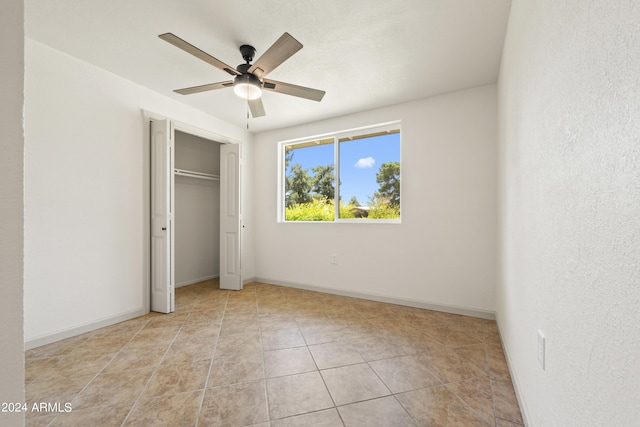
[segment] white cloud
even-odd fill
[[[372,168],[375,163],[375,159],[371,157],[366,157],[368,158],[361,158],[353,165],[357,168]]]

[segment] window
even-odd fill
[[[284,222],[305,221],[399,222],[401,201],[400,123],[389,124],[280,143],[280,199],[279,220]]]

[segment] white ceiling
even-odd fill
[[[303,44],[304,48],[267,76],[272,79],[325,90],[326,94],[321,103],[275,93],[264,93],[263,100],[267,116],[249,120],[250,131],[259,132],[399,103],[496,82],[511,0],[259,0],[232,1],[210,0],[26,0],[25,32],[28,37],[241,127],[246,127],[247,104],[235,96],[230,88],[185,96],[174,93],[175,89],[228,80],[230,76],[158,38],[159,33],[171,32],[231,66],[243,63],[238,47],[244,43],[256,47],[258,57],[286,31]]]

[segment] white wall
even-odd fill
[[[23,16],[24,4],[22,0],[10,0],[3,3],[0,18],[0,116],[0,127],[3,131],[2,144],[2,155],[0,155],[0,199],[2,203],[2,212],[0,216],[0,281],[2,292],[0,301],[0,402],[24,402],[24,388],[23,313],[23,249],[24,215],[23,179],[24,161],[23,95],[24,83],[24,37]],[[0,425],[22,425],[24,421],[24,414],[0,412]]]
[[[147,110],[238,141],[251,140],[247,132],[36,42],[26,40],[26,63],[25,240],[25,338],[28,344],[39,344],[86,326],[137,313],[145,307],[144,291],[149,279],[149,149],[145,137],[142,109]]]
[[[255,246],[256,250],[255,276],[262,280],[401,299],[406,301],[473,310],[478,314],[488,314],[494,310],[494,299],[497,191],[496,152],[496,86],[478,88],[295,127],[258,134],[255,139],[253,154],[255,158],[253,188]],[[386,122],[402,119],[402,224],[276,223],[277,194],[277,145],[279,141]],[[339,266],[329,264],[331,253],[339,254]]]
[[[501,182],[501,283],[497,290],[497,314],[527,423],[533,426],[637,426],[640,419],[640,54],[640,6],[636,0],[607,1],[595,0],[543,1],[513,1],[499,84],[499,118]],[[546,370],[541,370],[536,357],[538,328],[546,335]]]
[[[175,244],[175,286],[186,285],[219,276],[220,240],[220,182],[216,181],[175,175]],[[175,136],[175,168],[211,174],[220,176],[220,143],[176,131]]]

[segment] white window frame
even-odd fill
[[[282,141],[278,142],[278,172],[277,177],[278,181],[277,190],[277,195],[278,199],[277,206],[277,222],[286,224],[301,223],[305,224],[312,223],[317,224],[340,223],[385,224],[401,224],[403,211],[402,206],[403,167],[402,158],[402,131],[401,120],[379,124],[310,136]],[[339,140],[351,136],[360,136],[365,134],[388,131],[399,130],[400,140],[400,218],[396,219],[341,218],[339,216],[340,179],[339,148]],[[306,142],[310,142],[328,138],[333,138],[334,150],[334,170],[335,180],[334,203],[335,208],[333,221],[285,221],[285,183],[286,173],[284,166],[285,150],[287,146],[300,144]]]

